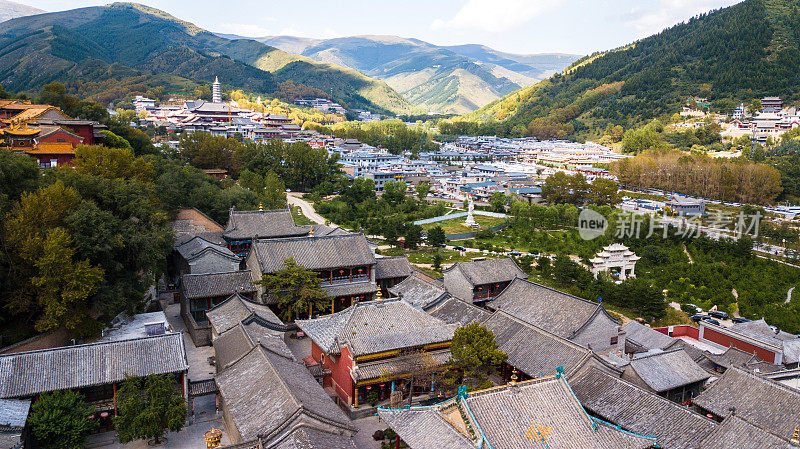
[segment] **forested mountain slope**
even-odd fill
[[[609,124],[619,124],[628,127],[645,122],[653,118],[677,112],[690,95],[710,98],[714,108],[727,112],[740,102],[769,95],[777,95],[791,101],[800,99],[800,14],[797,2],[788,0],[747,0],[742,3],[700,16],[622,48],[589,56],[578,61],[564,72],[534,86],[511,94],[485,107],[466,118],[477,121],[502,121],[501,130],[525,132],[543,137],[558,136],[589,136],[604,129]]]
[[[317,89],[352,107],[361,107],[386,112],[407,112],[412,109],[406,101],[383,82],[371,79],[352,70],[328,64],[319,64],[307,58],[289,54],[264,44],[248,40],[228,40],[173,17],[162,11],[136,4],[117,3],[104,7],[92,7],[19,18],[0,23],[0,84],[13,91],[36,91],[43,85],[53,81],[63,82],[74,92],[83,95],[96,95],[99,100],[109,99],[137,84],[168,90],[193,89],[197,81],[206,83],[218,76],[223,84],[261,94],[274,94],[286,80]]]

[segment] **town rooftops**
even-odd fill
[[[236,293],[221,303],[206,312],[207,317],[211,325],[218,334],[221,334],[236,326],[243,321],[254,315],[258,316],[266,326],[276,332],[283,332],[285,330],[285,325],[274,313],[268,306],[253,302]]]
[[[664,349],[676,342],[676,339],[655,330],[647,326],[641,324],[636,321],[631,321],[622,327],[622,330],[626,332],[626,342],[631,342],[641,347],[646,350],[657,349]]]
[[[655,444],[654,438],[646,437],[623,431],[602,421],[590,417],[581,406],[564,378],[551,376],[468,394],[466,399],[446,401],[435,406],[396,410],[379,408],[378,415],[413,449],[475,449],[480,448],[507,449],[532,448],[587,449],[609,449],[648,448]]]
[[[545,286],[517,278],[499,295],[487,304],[490,309],[503,311],[512,316],[566,339],[572,338],[599,313],[607,314],[612,321],[617,321],[608,314],[600,303],[587,300],[555,290]]]
[[[195,236],[176,246],[176,250],[186,261],[191,261],[203,255],[211,252],[216,253],[223,257],[236,261],[242,260],[226,247],[219,245],[199,236]]]
[[[783,438],[790,438],[800,420],[800,391],[754,373],[749,372],[737,367],[731,367],[704,391],[694,398],[693,404],[720,417],[727,417],[732,413],[741,418]]]
[[[445,272],[459,270],[473,286],[482,285],[500,282],[507,282],[518,278],[527,279],[528,276],[508,257],[503,259],[494,259],[470,262],[459,262],[446,269]]]
[[[225,406],[243,441],[264,437],[270,438],[282,433],[289,433],[292,428],[303,423],[331,426],[343,432],[356,432],[349,420],[334,403],[304,366],[290,358],[273,352],[260,345],[256,345],[238,360],[228,365],[215,378]]]
[[[704,370],[682,349],[675,350],[645,355],[633,359],[629,366],[644,383],[657,392],[663,392],[706,380],[712,376]]]
[[[182,334],[178,333],[119,341],[87,344],[13,354],[0,356],[0,398],[25,398],[52,391],[79,388],[113,383],[123,381],[126,374],[133,376],[144,376],[152,374],[179,373],[188,369]]]
[[[721,333],[735,336],[746,340],[751,340],[755,342],[759,345],[783,354],[783,358],[782,363],[786,364],[797,363],[800,359],[800,339],[795,335],[780,331],[776,332],[762,319],[760,320],[737,324],[727,328],[713,327],[714,331]]]
[[[736,448],[759,449],[785,449],[796,448],[797,446],[791,444],[785,439],[775,435],[765,430],[754,424],[740,418],[734,415],[725,419],[721,425],[717,427],[716,431],[708,436],[699,447],[703,449],[725,449]]]
[[[666,449],[693,449],[704,447],[700,443],[718,428],[716,422],[660,396],[594,367],[588,367],[570,379],[570,384],[577,397],[586,409],[594,415],[632,432],[654,436],[659,446]]]
[[[441,283],[429,280],[421,276],[416,271],[401,282],[388,289],[390,293],[401,298],[415,307],[424,310],[441,300],[448,293]]]
[[[357,303],[343,311],[311,320],[298,320],[296,324],[327,354],[339,354],[342,347],[347,346],[352,355],[356,356],[406,348],[418,347],[430,344],[450,342],[457,326],[445,323],[412,306],[404,301],[395,298],[377,301]]]
[[[285,260],[291,256],[300,265],[311,270],[361,266],[375,264],[375,258],[365,237],[361,234],[349,234],[347,235],[335,235],[267,240],[260,240],[254,243],[252,247],[261,270],[265,274],[274,272],[283,268]]]
[[[376,280],[404,277],[411,275],[411,266],[406,256],[398,256],[396,257],[390,257],[376,258],[375,275]]]
[[[232,240],[253,240],[263,238],[278,238],[308,235],[311,228],[307,226],[297,226],[294,222],[290,209],[259,211],[238,211],[231,208],[228,222],[224,234],[225,238]]]
[[[483,323],[494,335],[499,348],[509,356],[507,362],[527,375],[535,378],[556,373],[557,367],[562,366],[568,374],[575,372],[592,356],[591,351],[581,346],[536,327],[503,312],[497,312]]]
[[[426,311],[432,316],[450,324],[457,324],[463,326],[475,322],[481,323],[490,317],[490,312],[474,305],[447,295],[442,300],[435,303]]]
[[[294,358],[283,339],[282,333],[276,334],[257,324],[241,322],[214,339],[213,343],[218,371],[223,370],[249,352],[254,346],[261,345],[272,352],[290,358]]]
[[[235,293],[252,293],[256,291],[256,287],[252,282],[249,271],[232,271],[234,272],[216,273],[190,274],[185,274],[181,276],[181,289],[184,295],[187,299],[206,298],[231,295]]]

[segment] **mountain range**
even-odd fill
[[[366,76],[355,70],[332,64],[319,63],[303,56],[293,55],[257,41],[225,39],[154,8],[132,3],[116,3],[108,6],[81,8],[67,11],[20,17],[0,23],[0,84],[9,90],[36,92],[45,84],[55,81],[65,83],[73,94],[105,101],[137,92],[191,92],[200,85],[208,83],[217,75],[224,85],[260,94],[276,94],[284,90],[303,91],[318,95],[330,95],[347,106],[364,108],[386,113],[406,113],[415,111],[413,106],[385,83]]]
[[[369,36],[365,35],[330,39],[313,39],[289,36],[273,36],[253,39],[288,52],[302,55],[322,63],[330,63],[353,69],[370,76],[384,81],[413,104],[429,112],[461,114],[471,112],[505,95],[524,87],[530,86],[560,71],[580,57],[576,55],[558,54],[519,55],[501,52],[482,45],[438,46],[424,41],[393,36]]]
[[[5,0],[0,0],[0,22],[6,21],[14,18],[38,14],[44,13],[45,11],[29,6]]]
[[[703,14],[651,36],[617,49],[588,56],[577,61],[563,72],[535,85],[510,94],[465,117],[468,121],[478,121],[507,133],[532,135],[543,138],[560,137],[596,137],[611,125],[621,125],[627,129],[676,112],[693,96],[708,98],[715,109],[730,112],[737,104],[768,96],[779,96],[788,101],[800,100],[800,12],[795,0],[746,0],[733,6]]]

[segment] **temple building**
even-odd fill
[[[241,257],[246,257],[253,242],[258,240],[307,236],[312,230],[312,226],[300,226],[296,225],[289,209],[247,211],[238,211],[231,207],[228,220],[223,236],[227,243],[230,250]]]
[[[509,258],[504,259],[485,260],[463,263],[459,262],[444,270],[444,285],[448,292],[453,296],[469,303],[481,303],[492,299],[501,294],[510,283],[516,279],[527,279],[527,275]]]
[[[257,288],[251,280],[249,271],[237,271],[194,274],[185,274],[180,277],[180,295],[181,315],[194,342],[198,346],[211,344],[211,327],[206,316],[207,311],[220,304],[236,293],[250,300],[255,296]]]
[[[615,242],[614,244],[604,247],[603,250],[590,260],[592,272],[596,279],[601,272],[608,273],[613,276],[617,276],[619,280],[623,281],[630,277],[635,277],[635,264],[640,258],[626,246]]]
[[[711,377],[710,373],[702,369],[682,348],[668,351],[645,354],[635,357],[625,368],[622,378],[671,400],[678,403],[683,403],[697,395],[705,381]]]
[[[269,274],[284,268],[286,259],[291,257],[300,265],[317,273],[320,280],[320,285],[331,300],[330,308],[321,312],[332,313],[342,310],[357,302],[370,301],[379,289],[376,283],[376,260],[366,238],[361,234],[346,234],[344,235],[308,236],[291,238],[258,240],[254,243],[246,261],[247,268],[252,274],[254,282]],[[256,301],[270,305],[278,305],[278,299],[264,293],[261,287],[257,294]]]
[[[515,318],[562,338],[599,353],[615,351],[621,353],[625,346],[625,333],[620,329],[621,323],[609,314],[601,303],[587,300],[522,279],[515,279],[501,294],[486,305],[490,310],[501,311]]]
[[[512,382],[508,385],[470,393],[462,389],[457,397],[432,406],[395,409],[379,408],[378,416],[385,422],[413,449],[479,449],[483,448],[506,449],[532,448],[607,449],[643,449],[655,447],[657,439],[625,431],[616,426],[591,416],[581,406],[563,375],[558,374],[523,382]]]
[[[111,430],[112,418],[116,412],[116,394],[119,386],[126,376],[142,377],[152,374],[169,374],[173,376],[177,390],[187,399],[188,367],[182,333],[167,333],[159,335],[123,340],[119,340],[0,355],[0,400],[11,399],[35,401],[40,394],[61,390],[79,391],[97,412],[89,418],[97,420],[100,430]]]
[[[323,385],[335,391],[341,403],[349,407],[357,408],[369,401],[376,402],[387,400],[392,392],[401,391],[404,396],[411,394],[409,376],[423,368],[430,375],[442,368],[450,358],[449,345],[457,326],[445,323],[435,318],[399,299],[383,300],[356,304],[340,312],[310,320],[298,320],[297,325],[312,341],[312,358],[331,374],[323,379]],[[416,382],[414,393],[430,391],[432,386]]]

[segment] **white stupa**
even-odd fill
[[[467,197],[468,207],[468,214],[466,220],[463,225],[470,228],[479,228],[481,225],[477,224],[474,218],[474,204],[470,197]]]

